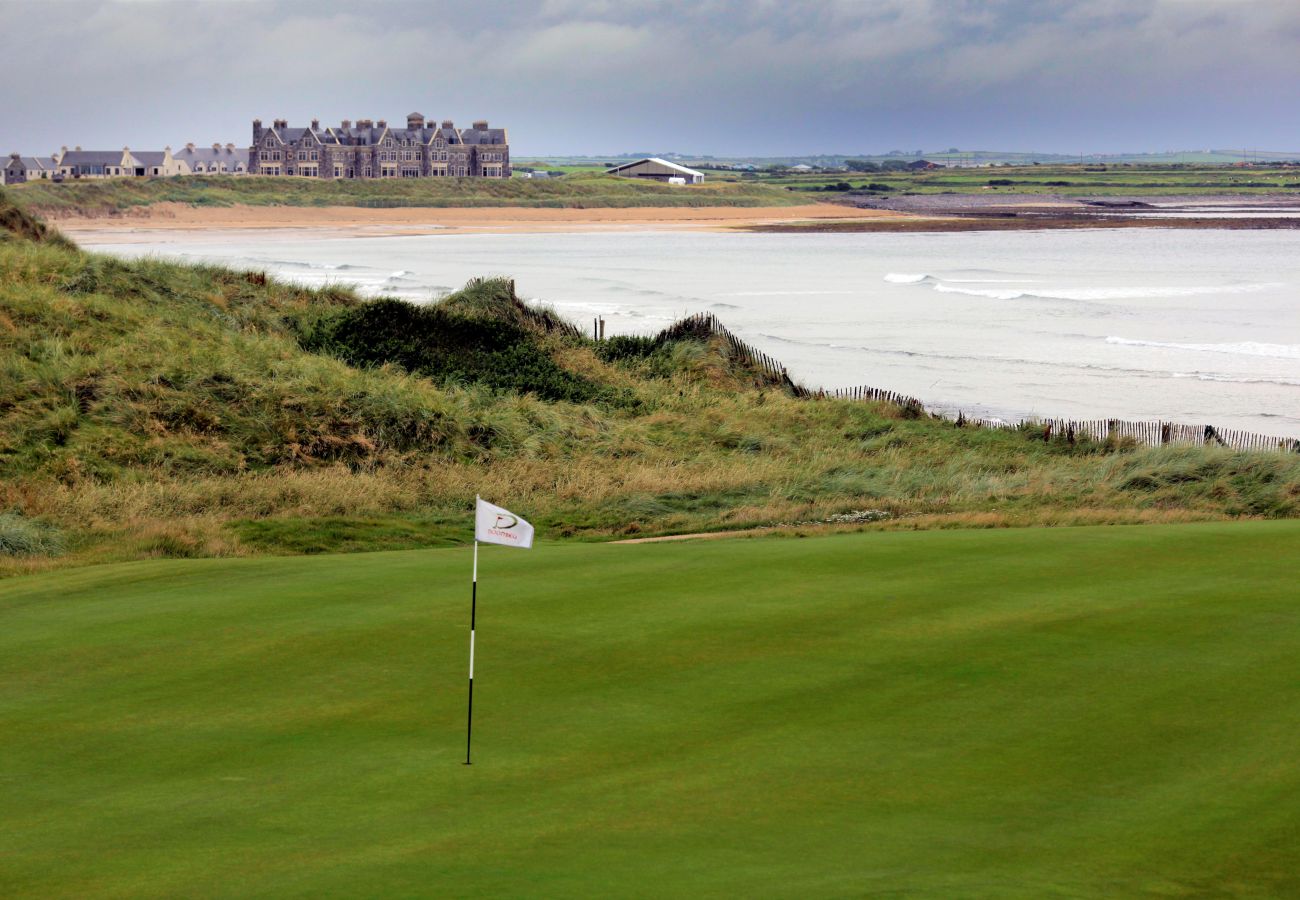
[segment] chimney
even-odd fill
[[[76,145],[74,149],[77,153],[82,151],[82,147],[80,145]]]
[[[253,129],[253,143],[255,144],[259,141],[263,131],[261,119],[255,118],[252,123]]]
[[[488,120],[479,120],[472,123],[475,130],[488,130]]]
[[[351,121],[346,119],[341,121],[341,127],[344,131],[350,129],[351,125]]]
[[[220,143],[215,143],[211,146],[213,150],[218,152],[222,149]]]
[[[313,118],[311,121],[311,130],[316,131],[320,129],[319,119]]]
[[[227,153],[233,153],[235,146],[233,143],[228,143],[224,146]]]
[[[416,130],[424,128],[424,118],[422,114],[418,113],[410,113],[407,118],[407,125],[408,129]]]
[[[382,119],[377,121],[377,127],[382,130],[387,127],[387,121]]]
[[[195,149],[196,145],[192,142],[186,144],[186,150],[192,153]]]
[[[441,127],[445,129],[452,129],[454,126],[452,120],[443,120]]]

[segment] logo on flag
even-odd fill
[[[478,542],[497,544],[522,548],[532,548],[534,529],[530,523],[505,509],[477,498],[475,538]]]

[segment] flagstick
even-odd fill
[[[472,587],[471,624],[469,652],[469,685],[467,723],[467,751],[465,765],[471,765],[472,708],[473,696],[473,676],[476,606],[477,578],[478,548],[478,540],[474,541]]]

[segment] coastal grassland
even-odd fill
[[[1069,197],[1229,195],[1286,195],[1300,200],[1300,167],[1259,165],[1246,168],[1223,165],[1106,165],[1040,165],[973,168],[945,168],[915,172],[897,171],[759,175],[742,179],[749,183],[785,187],[800,196],[811,190],[820,196],[824,187],[844,182],[858,190],[876,184],[883,187],[873,193],[962,194],[1043,194]],[[830,197],[837,192],[823,192]]]
[[[528,553],[485,547],[480,565],[473,767],[463,766],[468,549],[316,557],[141,562],[62,571],[0,582],[0,881],[8,898],[233,896],[626,897],[1285,897],[1300,893],[1298,829],[1300,632],[1293,563],[1300,522],[1250,522],[1172,526],[870,534],[622,546],[543,543]]]
[[[678,186],[599,175],[577,175],[545,180],[460,178],[333,181],[299,178],[201,176],[143,179],[112,179],[58,183],[36,182],[14,187],[11,198],[28,210],[43,215],[113,215],[159,203],[178,203],[206,207],[257,206],[338,207],[543,207],[556,208],[705,207],[716,206],[759,207],[793,205],[808,201],[805,196],[767,185],[716,182],[700,185]]]
[[[525,307],[505,280],[480,281],[422,310],[393,300],[366,301],[343,289],[307,290],[242,272],[150,260],[124,261],[82,252],[49,231],[34,238],[21,229],[0,232],[0,542],[0,573],[26,572],[59,565],[152,557],[191,557],[437,546],[465,540],[473,495],[507,499],[553,538],[596,539],[787,525],[809,530],[843,526],[885,529],[1292,517],[1300,513],[1300,453],[1248,453],[1201,447],[1136,448],[1124,443],[1044,442],[1040,432],[962,429],[888,405],[793,398],[705,335],[595,343],[570,332],[555,315]],[[867,510],[864,525],[826,525],[826,519]]]

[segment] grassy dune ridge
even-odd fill
[[[1246,453],[1203,447],[1044,442],[1036,429],[1002,432],[958,428],[885,405],[793,398],[729,355],[722,343],[696,337],[597,344],[522,306],[505,281],[480,281],[422,312],[388,301],[366,302],[346,290],[307,290],[216,267],[120,260],[84,253],[11,206],[0,207],[15,225],[0,234],[0,527],[14,540],[0,539],[0,572],[22,572],[71,562],[437,546],[463,540],[474,494],[509,500],[551,536],[593,539],[790,524],[813,530],[830,517],[870,509],[879,529],[1292,517],[1300,511],[1300,454]],[[397,310],[409,315],[409,327],[393,328]]]
[[[672,207],[740,206],[751,207],[794,205],[807,202],[806,196],[765,185],[716,182],[690,186],[678,186],[598,175],[580,175],[551,180],[450,178],[446,179],[402,179],[359,181],[324,181],[295,178],[204,176],[145,179],[112,179],[61,183],[35,182],[13,188],[13,199],[35,213],[55,215],[115,215],[159,203],[180,203],[198,206],[407,207],[540,207],[565,208]]]
[[[153,561],[60,571],[0,582],[0,879],[6,897],[345,896],[568,897],[1286,897],[1300,893],[1297,829],[1300,651],[1293,559],[1300,522],[909,533],[627,546],[543,543],[529,553],[486,547],[480,565],[474,766],[463,766],[468,550],[293,558]]]

